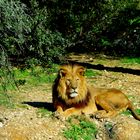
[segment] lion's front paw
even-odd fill
[[[94,118],[95,118],[100,121],[103,122],[106,118],[104,115],[105,111],[98,111],[94,114]]]
[[[61,114],[57,111],[55,111],[53,115],[55,115],[53,116],[59,119],[60,115]]]
[[[63,115],[64,114],[57,111],[54,112],[54,117],[57,117],[55,118],[62,120],[60,121],[65,121],[66,119],[67,118]]]
[[[96,119],[100,119],[104,117],[103,116],[101,113],[96,113],[95,116]]]

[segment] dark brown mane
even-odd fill
[[[75,103],[69,104],[67,104],[65,100],[64,100],[60,97],[58,97],[58,101],[59,101],[64,104],[66,104],[64,105],[68,108],[72,107],[79,108],[85,108],[83,107],[87,106],[88,103],[90,99],[90,95],[91,96],[89,92],[87,92],[87,94],[85,98],[86,99],[84,99],[81,101]],[[71,100],[73,99],[68,99]]]

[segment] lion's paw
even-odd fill
[[[63,113],[60,113],[57,111],[54,112],[54,117],[62,121],[65,121],[66,119],[63,115]]]
[[[105,121],[106,118],[101,114],[103,113],[97,113],[94,115],[95,119],[96,119],[101,122]]]

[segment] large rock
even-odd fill
[[[98,122],[98,124],[96,120],[96,124],[98,125],[99,129],[99,133],[97,135],[97,140],[140,140],[140,121],[138,121],[133,118],[131,118],[127,116],[118,116],[112,119],[108,119],[101,122]]]

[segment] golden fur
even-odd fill
[[[101,117],[112,117],[118,114],[120,111],[128,109],[131,110],[132,113],[135,118],[135,119],[140,120],[140,118],[135,112],[131,103],[128,99],[126,95],[119,90],[115,89],[111,89],[95,88],[91,86],[88,86],[84,75],[85,69],[83,66],[75,65],[62,65],[59,70],[58,75],[54,83],[53,88],[53,103],[54,107],[56,110],[56,114],[64,118],[66,118],[70,116],[70,115],[89,114],[96,114]],[[99,106],[100,108],[102,110],[99,110]]]

